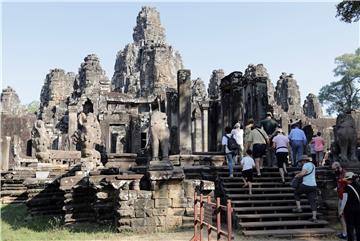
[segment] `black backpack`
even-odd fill
[[[239,146],[236,141],[234,137],[233,136],[232,134],[231,137],[228,137],[226,134],[225,137],[227,137],[228,140],[227,144],[227,148],[231,151],[235,151],[239,149]]]

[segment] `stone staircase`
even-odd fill
[[[308,221],[312,216],[311,210],[305,194],[301,199],[303,213],[293,213],[292,209],[296,207],[294,197],[293,190],[290,186],[291,177],[287,175],[285,185],[281,181],[280,175],[277,168],[263,168],[261,177],[254,176],[252,195],[248,195],[248,188],[242,188],[243,182],[241,178],[241,172],[240,168],[236,166],[234,170],[234,177],[230,178],[226,167],[218,168],[218,179],[217,188],[226,199],[231,199],[234,210],[234,223],[243,235],[248,236],[317,236],[332,234],[336,231],[328,227],[328,222],[324,220],[320,212],[318,216],[319,219],[317,223]],[[289,168],[289,172],[297,170]]]

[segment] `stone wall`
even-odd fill
[[[179,227],[190,221],[193,214],[193,198],[195,189],[193,180],[172,180],[170,181],[159,181],[153,186],[152,191],[138,190],[119,190],[116,201],[116,224],[118,231],[131,230],[138,232],[157,231],[165,230]]]

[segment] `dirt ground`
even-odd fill
[[[189,230],[183,230],[185,231],[180,231],[168,233],[158,233],[142,235],[133,235],[125,237],[119,237],[115,239],[110,239],[113,241],[190,241],[193,236],[193,231]],[[335,237],[325,237],[319,238],[315,237],[299,238],[292,238],[294,239],[286,238],[278,238],[264,237],[252,238],[241,236],[236,233],[234,241],[284,241],[288,240],[301,241],[332,241],[332,240],[336,241],[340,240]],[[207,234],[204,231],[204,241],[208,240]],[[211,240],[216,241],[216,236],[212,234]],[[100,241],[111,241],[106,239]],[[227,241],[224,237],[222,240]]]

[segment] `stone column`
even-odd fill
[[[77,111],[77,106],[73,105],[68,107],[69,116],[68,123],[68,131],[69,145],[69,149],[72,150],[76,150],[76,147],[72,142],[71,138],[73,134],[74,134],[77,129],[78,124]]]
[[[202,132],[203,146],[203,152],[208,152],[208,117],[209,102],[207,101],[202,103],[202,128],[203,134]]]
[[[193,133],[193,151],[195,152],[199,152],[203,151],[203,140],[202,135],[203,137],[202,124],[202,114],[200,108],[201,107],[196,107],[193,113],[194,128]]]
[[[11,137],[7,136],[5,136],[5,140],[3,139],[1,139],[1,170],[3,171],[7,171],[9,169],[10,145]]]
[[[190,70],[185,70],[183,69],[178,71],[177,76],[179,101],[178,99],[179,127],[178,134],[179,140],[179,146],[180,154],[191,154],[191,108],[191,74]]]

